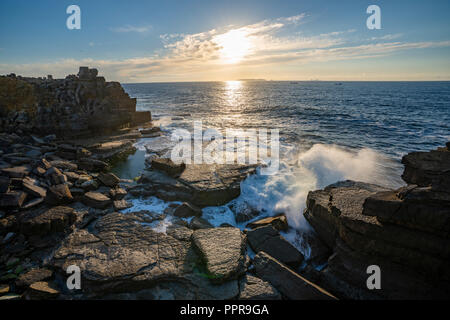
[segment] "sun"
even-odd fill
[[[252,44],[245,30],[235,29],[236,30],[231,30],[221,35],[215,36],[215,42],[219,45],[221,58],[223,62],[231,64],[239,62],[247,55],[249,54],[252,48]]]

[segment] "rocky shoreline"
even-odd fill
[[[257,171],[255,166],[233,165],[179,165],[157,155],[148,159],[148,167],[136,181],[121,179],[111,172],[111,166],[135,152],[134,144],[139,138],[160,136],[160,129],[152,125],[150,113],[136,113],[136,101],[128,96],[119,84],[106,82],[96,70],[82,67],[78,75],[61,80],[24,78],[11,75],[0,79],[8,84],[7,95],[1,94],[0,147],[0,299],[262,299],[411,298],[448,298],[449,262],[450,153],[448,147],[428,153],[412,153],[404,158],[405,169],[404,178],[408,186],[395,191],[357,182],[343,182],[309,193],[305,216],[316,231],[303,237],[312,251],[308,259],[280,234],[290,228],[285,215],[252,220],[257,215],[248,208],[232,208],[238,222],[249,222],[244,230],[225,224],[215,228],[202,217],[202,207],[225,205],[240,195],[240,182]],[[134,199],[155,196],[170,203],[163,213],[144,211],[122,213]],[[383,273],[382,293],[369,291],[365,286],[367,277],[366,269],[369,264],[379,264]],[[67,269],[72,264],[81,269],[81,290],[69,290],[66,285]],[[164,233],[153,227],[169,218],[171,222]],[[100,120],[106,113],[110,119]]]

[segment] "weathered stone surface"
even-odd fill
[[[264,252],[259,252],[254,258],[253,263],[257,275],[262,279],[272,284],[281,294],[289,299],[296,300],[332,300],[336,299],[335,297],[323,289],[297,274],[269,255]]]
[[[10,177],[11,178],[23,178],[30,173],[30,168],[25,166],[20,166],[18,167],[7,168],[1,169],[1,172],[5,175]]]
[[[162,172],[153,170],[145,172],[140,179],[140,183],[145,185],[146,188],[153,191],[159,197],[165,200],[169,200],[188,201],[193,204],[200,207],[223,205],[240,195],[240,182],[245,179],[248,175],[254,173],[256,169],[255,166],[233,165],[187,165],[186,168],[180,176],[175,179]]]
[[[116,200],[114,201],[113,202],[113,206],[116,211],[118,211],[126,209],[131,207],[133,205],[125,200]]]
[[[75,222],[76,216],[73,208],[62,206],[58,206],[48,209],[43,209],[27,212],[22,215],[20,219],[21,232],[28,235],[43,235],[55,232],[62,232],[69,226]]]
[[[171,159],[167,158],[156,158],[152,159],[151,164],[152,169],[162,171],[166,173],[170,176],[173,177],[177,177],[183,172],[186,167],[187,166],[183,163],[179,164],[175,164]]]
[[[173,214],[175,216],[184,218],[193,216],[200,217],[202,214],[202,210],[190,204],[185,202],[180,205],[174,209]]]
[[[270,283],[253,276],[247,274],[241,279],[239,284],[240,286],[240,291],[239,300],[280,300],[281,296],[277,289],[273,287]]]
[[[413,186],[404,191],[404,188],[394,191],[380,192],[369,197],[365,200],[363,214],[369,216],[374,216],[381,222],[391,223],[410,228],[430,232],[444,236],[450,234],[450,201],[444,199],[446,193],[433,191],[430,187],[417,187]]]
[[[115,174],[111,173],[99,173],[98,178],[104,185],[108,187],[115,188],[118,184],[120,181],[120,180]]]
[[[276,259],[290,266],[295,267],[299,266],[303,260],[303,256],[296,248],[280,235],[278,231],[272,227],[272,224],[249,231],[247,234],[248,241],[252,249],[257,253],[263,251],[274,257]]]
[[[167,234],[157,232],[144,224],[153,222],[153,218],[147,212],[126,214],[114,213],[108,214],[93,223],[90,228],[76,231],[68,236],[56,252],[51,263],[55,267],[63,274],[68,266],[74,264],[81,268],[83,282],[82,291],[96,297],[103,297],[109,294],[122,293],[129,297],[142,298],[159,298],[155,294],[160,290],[170,292],[170,296],[175,299],[230,299],[236,297],[239,293],[238,285],[236,280],[226,282],[220,285],[212,284],[209,279],[195,271],[198,265],[199,258],[192,246],[191,239],[192,231],[184,227],[168,229]],[[144,290],[148,290],[149,296]],[[141,294],[136,296],[137,291]]]
[[[192,238],[194,244],[199,251],[206,266],[208,272],[214,281],[221,282],[225,280],[235,278],[245,272],[245,239],[239,228],[212,228],[210,229],[202,229],[194,231]]]
[[[48,204],[53,205],[58,205],[65,204],[69,203],[73,201],[73,198],[67,185],[65,184],[59,184],[61,185],[56,185],[52,186],[47,190],[47,194],[45,200]]]
[[[104,171],[107,167],[108,169],[108,165],[107,163],[100,160],[93,159],[89,158],[82,158],[78,160],[78,167],[83,170],[93,171],[95,172]]]
[[[214,227],[214,226],[206,220],[200,217],[193,217],[189,224],[189,228],[193,230],[212,228]]]
[[[39,197],[44,198],[46,197],[47,190],[41,187],[34,184],[33,183],[33,182],[28,179],[24,179],[23,184],[23,190],[29,194],[35,197]]]
[[[8,191],[10,192],[0,194],[0,208],[18,208],[22,206],[27,196],[28,195],[24,192],[20,191]]]
[[[60,293],[57,288],[55,284],[43,281],[39,281],[34,283],[30,285],[29,289],[26,293],[26,299],[35,300],[41,300],[52,299],[56,298],[59,294]]]
[[[53,273],[51,270],[45,268],[42,268],[38,269],[33,269],[25,273],[21,274],[15,282],[15,285],[20,288],[25,288],[36,282],[47,280],[52,277]]]
[[[63,160],[52,160],[54,161],[50,161],[50,165],[62,170],[76,171],[78,168],[77,164],[74,163],[69,161]]]
[[[337,292],[342,288],[352,288],[340,291],[347,297],[372,297],[381,296],[385,298],[392,297],[420,297],[425,298],[430,295],[430,288],[435,288],[435,292],[441,292],[450,282],[450,240],[444,230],[447,226],[445,197],[429,188],[410,186],[395,191],[387,190],[362,183],[346,182],[333,185],[321,190],[312,192],[308,195],[306,217],[322,240],[335,250],[335,254],[330,258],[327,273],[327,280]],[[362,280],[365,267],[372,264],[383,265],[383,275],[389,279],[390,285],[381,292],[368,292]],[[402,281],[408,282],[407,278],[415,278],[410,283],[422,283],[416,286],[405,285]],[[351,281],[352,277],[361,281],[357,283]]]
[[[422,187],[433,186],[434,189],[439,190],[450,190],[450,152],[447,146],[446,148],[442,148],[428,152],[413,152],[403,157],[402,162],[406,167],[402,176],[403,180],[410,184],[414,184]]]
[[[122,188],[115,188],[110,190],[110,195],[111,199],[116,200],[121,200],[127,195],[127,191]]]
[[[0,193],[6,193],[9,189],[10,181],[11,180],[7,177],[0,176]]]
[[[277,216],[273,217],[269,217],[258,220],[248,224],[247,225],[246,227],[249,228],[253,229],[264,226],[271,225],[277,230],[280,231],[287,231],[289,227],[288,224],[286,216],[284,214]]]
[[[95,192],[88,192],[84,194],[82,201],[84,204],[93,208],[101,209],[105,209],[107,207],[111,204],[111,199],[101,193]]]

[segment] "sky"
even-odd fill
[[[239,0],[127,1],[97,0],[93,1],[61,0],[0,0],[0,74],[16,73],[25,76],[45,76],[64,77],[68,74],[77,74],[79,66],[95,67],[108,80],[127,82],[224,81],[237,79],[363,81],[432,80],[450,80],[450,0],[423,1],[419,0],[342,0],[338,1],[308,0]],[[69,30],[65,24],[69,15],[65,10],[71,5],[79,5],[81,12],[81,30]],[[369,5],[378,5],[381,11],[381,29],[368,30],[366,21],[370,15],[366,11]]]

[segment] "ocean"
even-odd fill
[[[298,231],[309,227],[303,215],[307,193],[341,180],[351,179],[395,188],[405,184],[400,178],[403,168],[400,162],[403,155],[413,151],[427,151],[444,145],[450,138],[450,82],[346,82],[231,81],[225,82],[167,83],[123,84],[130,96],[137,98],[138,110],[150,110],[155,121],[170,140],[170,133],[179,128],[191,130],[195,120],[202,120],[203,130],[214,128],[222,131],[228,129],[278,129],[280,133],[280,170],[273,176],[255,175],[248,178],[241,184],[241,196],[233,201],[245,203],[260,211],[262,217],[286,212],[291,226]],[[234,217],[228,206],[203,209],[203,214],[212,224],[219,225],[224,222],[243,227],[234,221]],[[142,209],[163,210],[166,204],[158,199],[144,199],[129,210]],[[141,158],[149,139],[143,139],[138,145]],[[289,234],[285,236],[295,243],[295,234]]]

